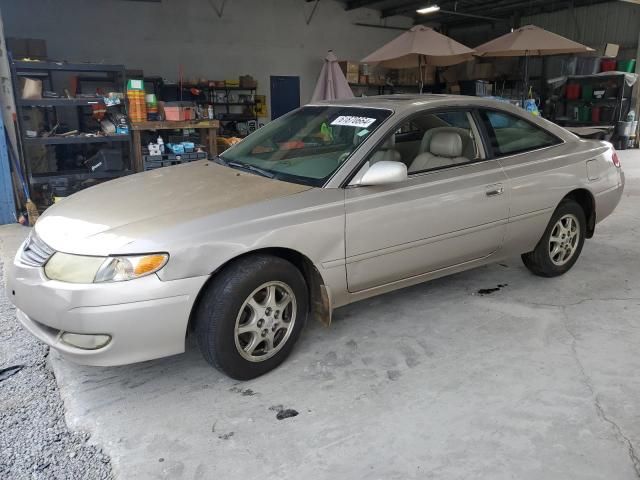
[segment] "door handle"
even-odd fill
[[[504,192],[504,188],[502,184],[494,184],[496,185],[491,185],[487,187],[485,193],[487,197],[502,195]]]

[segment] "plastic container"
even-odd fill
[[[630,60],[621,60],[617,62],[617,71],[629,73],[635,73],[636,62],[635,58]]]
[[[583,100],[591,100],[593,97],[593,90],[594,90],[592,85],[584,85],[582,88],[582,95],[581,95]]]
[[[627,137],[631,136],[632,129],[633,125],[633,122],[619,121],[617,122],[616,131],[617,135],[623,137]]]
[[[601,71],[604,72],[615,71],[616,69],[616,60],[614,59],[608,59],[606,58],[601,60]]]
[[[580,97],[580,93],[581,89],[580,84],[574,83],[572,84],[567,84],[566,89],[566,98],[569,100],[576,100]]]
[[[589,106],[583,105],[579,107],[579,116],[578,120],[581,122],[589,122],[591,119],[591,109]]]
[[[591,108],[591,121],[594,123],[600,123],[601,111],[601,107],[595,106]]]

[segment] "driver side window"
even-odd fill
[[[382,161],[391,161],[402,162],[407,166],[409,174],[418,173],[474,162],[481,158],[480,150],[477,145],[475,129],[472,127],[473,121],[470,111],[454,110],[426,113],[413,117],[402,124],[391,134],[373,151],[368,160],[369,165]]]

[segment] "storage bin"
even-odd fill
[[[617,70],[622,72],[631,73],[635,73],[636,62],[635,58],[630,60],[621,60],[617,62]]]
[[[582,88],[582,99],[585,100],[591,100],[593,97],[593,86],[591,85],[584,85]]]
[[[616,60],[614,59],[602,59],[601,64],[601,70],[602,72],[615,71],[616,69]]]
[[[624,121],[621,121],[617,122],[616,132],[618,136],[628,137],[631,136],[632,129],[633,125],[633,122],[629,121],[630,122]]]
[[[591,121],[594,123],[600,123],[600,121],[601,107],[595,106],[593,106],[591,112]]]
[[[168,104],[168,103],[164,105],[164,111],[165,119],[169,121],[180,121],[191,120],[195,118],[195,109],[192,105]]]
[[[591,109],[589,106],[583,105],[579,107],[579,116],[578,120],[581,122],[589,122],[591,119]]]
[[[566,89],[566,98],[570,100],[577,100],[580,96],[580,84],[574,83],[572,84],[567,84]]]

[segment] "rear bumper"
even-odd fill
[[[191,310],[199,291],[209,277],[200,277],[164,282],[154,275],[126,282],[88,285],[70,284],[47,279],[40,268],[27,267],[15,262],[9,275],[7,296],[16,306],[18,319],[29,332],[70,359],[81,364],[104,366],[129,364],[184,352],[186,330]],[[107,335],[111,337],[109,342],[101,348],[90,350],[77,347],[63,341],[62,336],[65,332],[88,335]]]

